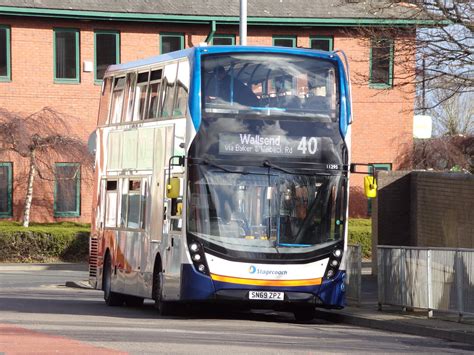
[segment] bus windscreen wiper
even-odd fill
[[[232,170],[227,168],[219,164],[214,163],[207,159],[203,159],[202,162],[204,165],[208,165],[212,167],[217,168],[223,171],[230,173],[239,173],[245,175],[249,173],[244,171]]]
[[[266,167],[271,168],[282,171],[283,172],[290,174],[296,174],[296,172],[291,171],[277,165],[273,163],[268,160],[266,160],[263,162],[263,166]]]

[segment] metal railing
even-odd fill
[[[349,304],[354,304],[359,306],[361,301],[361,285],[362,263],[362,249],[360,245],[348,245],[345,262],[346,264],[346,298]]]
[[[409,308],[426,309],[430,318],[434,311],[457,313],[461,322],[463,315],[474,315],[474,249],[468,249],[402,247],[378,246],[378,297],[379,309],[384,305],[400,306],[405,310]]]

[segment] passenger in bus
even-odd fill
[[[221,99],[226,102],[236,103],[247,106],[259,106],[259,101],[257,97],[249,87],[237,79],[228,74],[223,66],[217,66],[213,72],[214,76],[210,83],[208,92]]]
[[[285,86],[285,80],[281,77],[277,77],[275,80],[275,87],[276,95],[274,105],[276,107],[283,108],[296,109],[300,108],[301,104],[300,99],[296,96],[289,93]]]
[[[329,114],[330,110],[330,99],[325,95],[321,95],[318,91],[318,87],[314,84],[310,82],[308,84],[308,91],[304,106],[309,109],[320,112]]]

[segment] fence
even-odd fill
[[[461,322],[463,315],[474,315],[474,249],[427,248],[378,246],[378,296],[379,309],[384,305],[391,305],[400,306],[404,309],[411,308],[426,309],[430,318],[433,311],[457,313]]]
[[[362,267],[361,262],[362,256],[361,245],[348,245],[345,262],[346,262],[346,297],[348,302],[356,305],[360,305],[361,297],[361,271]]]

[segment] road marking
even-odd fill
[[[79,341],[58,336],[38,332],[7,324],[0,324],[0,354],[10,355],[15,354],[34,354],[43,353],[50,354],[54,353],[65,354],[90,354],[111,355],[126,354],[125,352],[93,346]]]

